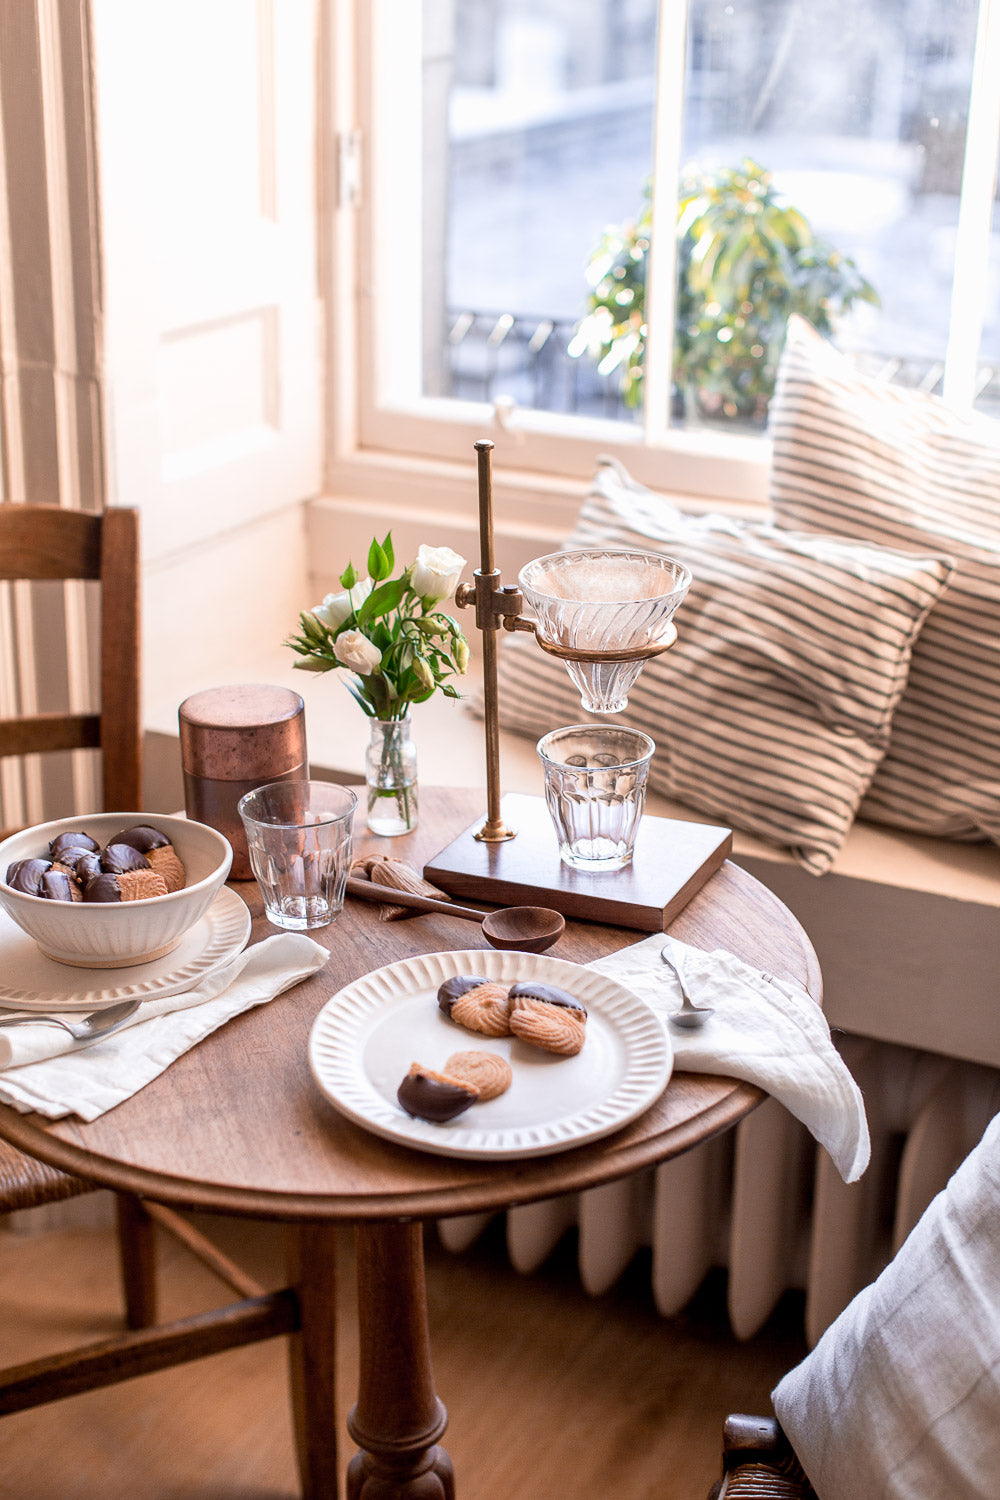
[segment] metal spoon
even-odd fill
[[[670,968],[677,978],[682,997],[682,1008],[670,1016],[671,1024],[686,1029],[699,1028],[714,1010],[712,1006],[694,1006],[685,984],[682,969],[670,955],[670,950],[665,948],[660,955],[662,961]]]
[[[544,907],[520,906],[503,908],[487,913],[448,901],[437,899],[349,876],[345,887],[349,894],[381,904],[405,906],[421,911],[438,912],[479,922],[488,943],[498,950],[542,953],[555,944],[565,931],[565,918],[558,912]]]
[[[130,1000],[89,1013],[77,1021],[70,1022],[49,1014],[23,1015],[10,1017],[0,1016],[0,1027],[27,1025],[48,1024],[60,1026],[77,1041],[93,1041],[120,1028],[138,1008],[140,1000]]]

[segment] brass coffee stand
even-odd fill
[[[497,662],[498,630],[520,631],[532,634],[540,648],[558,659],[588,663],[646,661],[667,651],[676,639],[676,628],[670,623],[659,642],[612,652],[581,649],[546,638],[539,630],[537,621],[523,615],[524,597],[516,585],[503,585],[495,561],[491,455],[495,444],[486,439],[475,442],[478,461],[479,532],[481,564],[474,572],[475,584],[460,583],[454,596],[457,607],[475,606],[476,624],[482,635],[487,797],[487,819],[474,837],[484,842],[501,842],[515,837],[516,831],[506,826],[500,814],[499,731],[499,704]]]
[[[499,630],[530,632],[541,649],[564,662],[602,663],[645,662],[664,653],[676,642],[677,631],[671,622],[665,625],[656,641],[607,651],[589,650],[546,638],[535,619],[523,615],[524,597],[519,587],[503,583],[495,561],[491,440],[476,441],[478,484],[480,562],[472,583],[460,583],[454,596],[458,608],[473,607],[482,644],[487,810],[485,821],[471,827],[424,867],[424,877],[455,896],[508,903],[539,903],[566,914],[650,931],[665,930],[668,923],[725,859],[733,843],[731,830],[712,825],[644,816],[632,863],[624,869],[593,874],[568,868],[561,861],[544,799],[514,794],[504,797],[501,790],[498,667]]]

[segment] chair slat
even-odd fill
[[[102,517],[53,506],[40,506],[5,503],[0,508],[0,580],[98,579],[101,575],[101,541]]]
[[[101,747],[101,717],[96,714],[68,714],[46,713],[30,717],[0,721],[0,757],[15,755]]]

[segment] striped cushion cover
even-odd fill
[[[862,816],[911,831],[962,839],[1000,839],[1000,425],[981,416],[960,416],[932,396],[879,383],[861,375],[802,319],[794,319],[790,328],[771,414],[773,441],[772,498],[778,526],[835,534],[911,550],[949,553],[958,564],[951,584],[928,618],[914,651],[909,682],[894,719],[889,749],[862,807]]]
[[[619,720],[647,731],[658,745],[649,776],[654,788],[728,824],[789,848],[808,869],[820,874],[829,867],[850,827],[860,799],[887,745],[891,715],[905,684],[912,641],[950,574],[948,562],[829,538],[804,536],[721,517],[688,517],[606,459],[601,465],[568,547],[630,547],[664,552],[689,565],[695,580],[676,617],[678,641],[670,651],[646,665]],[[545,655],[528,635],[506,636],[499,658],[501,725],[531,735],[588,719],[562,665]]]

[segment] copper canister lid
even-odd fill
[[[303,700],[299,694],[283,687],[255,684],[216,687],[193,694],[182,703],[178,712],[182,765],[189,775],[222,780],[242,781],[279,776],[306,763],[306,753]]]

